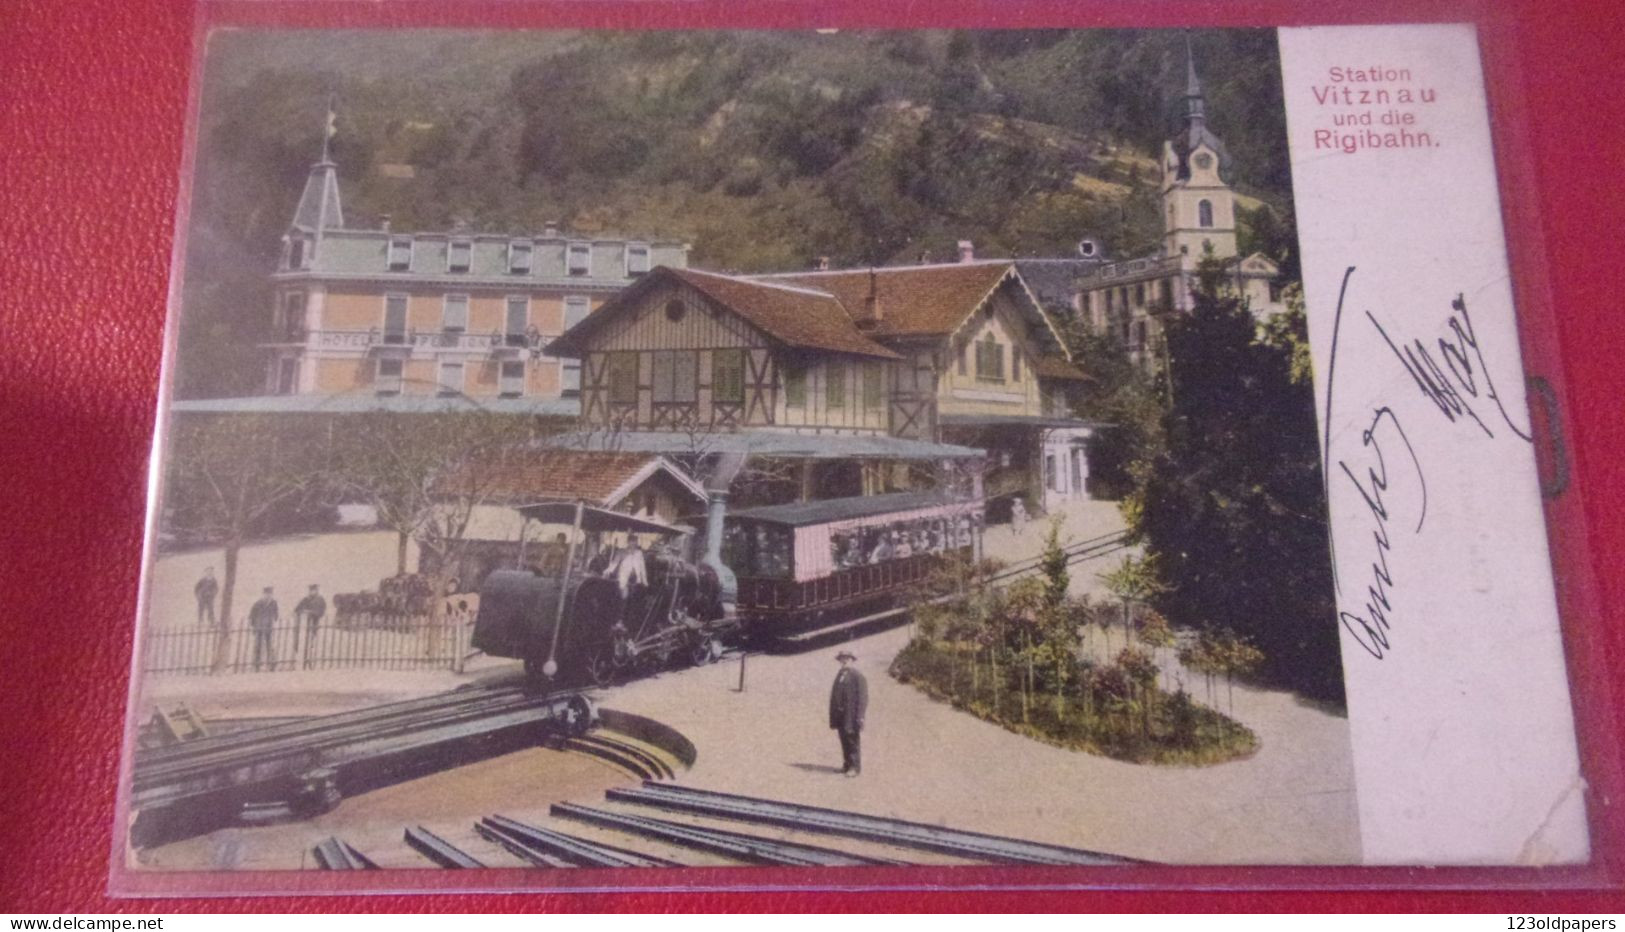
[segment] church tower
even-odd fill
[[[1204,95],[1195,67],[1188,34],[1186,38],[1187,80],[1183,129],[1164,144],[1162,164],[1163,176],[1162,189],[1164,236],[1163,250],[1169,256],[1188,255],[1198,260],[1208,247],[1221,260],[1237,256],[1234,195],[1227,182],[1231,162],[1223,143],[1207,126]]]

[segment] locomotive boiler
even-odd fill
[[[572,527],[561,553],[553,552],[530,568],[495,570],[484,580],[471,644],[489,655],[523,660],[528,679],[538,684],[605,685],[635,673],[663,667],[678,658],[697,665],[711,662],[721,656],[726,638],[736,626],[730,573],[718,572],[719,559],[692,559],[689,531],[654,520],[579,503],[548,502],[519,508],[525,520]]]

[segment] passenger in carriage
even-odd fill
[[[893,559],[895,553],[895,548],[891,538],[891,533],[887,531],[881,531],[879,537],[879,541],[870,554],[868,562],[872,565]]]
[[[556,535],[554,540],[544,548],[540,562],[539,571],[542,576],[562,576],[568,555],[568,545],[566,535],[562,531]]]

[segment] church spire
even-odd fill
[[[336,132],[336,117],[333,99],[330,95],[323,132],[321,159],[312,165],[293,218],[292,227],[312,233],[319,242],[325,230],[343,227],[344,223],[336,173],[336,164],[330,160],[330,141]]]
[[[1185,95],[1187,126],[1194,129],[1205,123],[1205,98],[1195,66],[1189,31],[1187,29],[1184,36],[1187,65],[1187,83]]]

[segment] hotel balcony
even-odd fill
[[[290,327],[261,345],[269,347],[297,347],[309,350],[355,350],[388,355],[410,355],[419,350],[448,350],[504,356],[518,356],[538,351],[548,342],[548,338],[536,332],[520,333],[485,332],[479,333],[451,330],[401,330],[382,328],[308,331]]]

